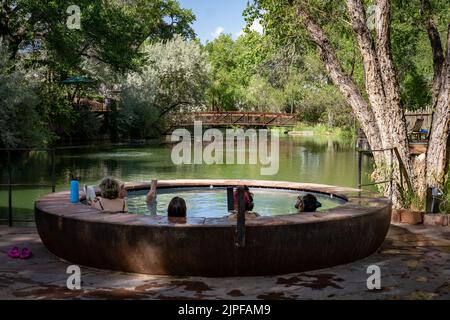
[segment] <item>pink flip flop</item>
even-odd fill
[[[15,258],[13,259],[19,258],[21,254],[20,255],[20,251],[18,247],[15,247],[13,248],[8,251],[8,256],[11,258]]]
[[[28,259],[32,256],[32,252],[27,248],[23,248],[21,253],[20,255],[20,259]]]

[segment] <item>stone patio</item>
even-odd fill
[[[10,228],[0,225],[0,299],[185,299],[446,299],[450,299],[450,227],[413,226],[396,224],[391,226],[387,239],[377,253],[367,258],[350,264],[304,273],[265,277],[221,278],[155,276],[108,271],[82,267],[82,289],[74,292],[66,288],[66,269],[71,264],[61,260],[47,251],[40,240],[35,228]],[[369,291],[365,283],[369,276],[366,272],[369,265],[377,265],[382,269],[381,290]],[[7,255],[7,250],[14,246],[31,248],[34,255],[30,260],[11,259]]]

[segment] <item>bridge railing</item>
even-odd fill
[[[271,113],[249,112],[229,111],[231,112],[198,112],[178,114],[173,122],[174,125],[183,126],[188,126],[193,125],[195,121],[200,121],[205,125],[224,125],[263,126],[296,126],[296,114]]]

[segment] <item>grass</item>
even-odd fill
[[[443,188],[443,195],[441,199],[440,210],[443,213],[450,214],[450,169],[447,173],[445,180],[445,182]]]
[[[318,124],[299,123],[292,129],[295,131],[308,131],[313,132],[314,135],[325,135],[338,136],[348,138],[353,138],[357,136],[354,129],[350,128],[330,127],[325,124],[318,123]]]

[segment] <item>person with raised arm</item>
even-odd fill
[[[146,198],[147,206],[149,211],[151,215],[156,215],[157,213],[157,185],[158,181],[156,179],[152,179],[151,181],[151,185],[150,190],[147,195]]]

